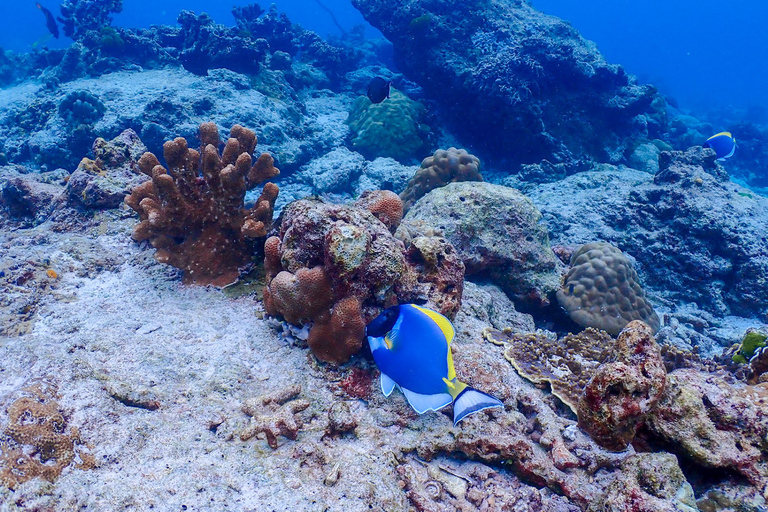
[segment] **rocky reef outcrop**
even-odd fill
[[[595,170],[577,174],[555,184],[539,185],[527,193],[540,208],[554,243],[577,244],[600,240],[610,241],[635,259],[645,278],[645,286],[661,291],[674,302],[695,301],[704,309],[717,316],[732,314],[759,317],[768,313],[768,241],[764,228],[768,223],[768,200],[728,180],[727,172],[716,162],[713,150],[694,147],[684,152],[661,152],[659,171],[652,177],[646,173],[600,165]]]
[[[417,83],[440,104],[445,119],[455,132],[491,154],[519,163],[537,163],[544,159],[557,163],[589,157],[602,161],[620,161],[630,139],[636,136],[654,138],[664,125],[663,101],[650,86],[640,85],[619,66],[608,64],[592,43],[584,40],[571,25],[555,17],[543,14],[522,0],[488,0],[469,6],[457,0],[437,0],[426,2],[411,0],[353,0],[353,5],[394,44],[396,61],[406,75]]]

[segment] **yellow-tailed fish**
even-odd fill
[[[374,359],[381,373],[381,388],[384,395],[389,396],[396,386],[400,388],[411,406],[419,415],[431,410],[435,411],[453,403],[454,425],[470,414],[492,407],[504,407],[501,401],[469,386],[456,378],[450,346],[455,334],[452,324],[446,317],[434,311],[412,304],[404,304],[386,309],[367,326],[367,336]]]
[[[736,147],[736,140],[730,132],[721,132],[708,138],[703,146],[711,148],[716,151],[717,158],[719,161],[723,161],[734,155]]]

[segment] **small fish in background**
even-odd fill
[[[367,96],[372,103],[377,104],[390,97],[390,90],[392,82],[376,76],[370,83],[367,90]]]
[[[36,7],[42,11],[46,18],[46,24],[47,28],[54,38],[59,38],[59,31],[58,26],[54,17],[50,11],[39,3],[36,3]]]
[[[503,407],[503,403],[494,397],[475,389],[460,381],[456,377],[450,346],[455,334],[454,328],[449,320],[441,314],[414,304],[404,304],[386,309],[367,326],[366,332],[373,357],[381,373],[381,388],[384,395],[389,396],[396,386],[400,388],[409,403],[417,413],[422,414],[431,410],[436,411],[452,403],[454,407],[454,426],[469,414],[493,407]]]
[[[703,147],[708,148],[712,148],[716,153],[718,161],[724,161],[734,155],[736,147],[736,143],[735,139],[730,132],[721,132],[708,138]]]

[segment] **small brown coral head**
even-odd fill
[[[584,245],[572,255],[570,269],[565,277],[562,288],[557,292],[557,300],[574,321],[583,327],[593,327],[602,329],[611,334],[616,335],[632,320],[641,320],[650,326],[654,333],[660,328],[660,321],[651,304],[646,298],[636,273],[627,257],[617,248],[605,242],[596,242]]]
[[[391,233],[394,233],[403,218],[404,210],[403,203],[399,196],[391,191],[385,190],[365,191],[356,202],[355,205],[366,209],[372,213],[388,228]]]
[[[277,185],[266,183],[254,207],[244,208],[245,192],[258,184],[279,174],[271,156],[263,154],[252,164],[253,152],[257,142],[254,132],[239,125],[234,125],[220,155],[218,129],[214,123],[203,123],[200,127],[201,151],[189,148],[186,139],[180,137],[164,144],[164,157],[168,167],[164,168],[154,154],[147,152],[139,160],[139,169],[153,179],[134,188],[125,202],[140,215],[140,222],[134,229],[133,238],[138,241],[148,240],[157,250],[155,259],[184,270],[184,283],[224,286],[237,280],[239,269],[251,263],[256,238],[264,237],[271,224],[274,204],[278,194]]]
[[[451,146],[448,150],[439,149],[431,156],[424,159],[421,163],[421,167],[411,179],[405,189],[400,195],[406,211],[419,199],[432,190],[452,182],[467,181],[484,181],[479,171],[480,160],[463,149],[457,149]]]

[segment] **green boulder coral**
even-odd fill
[[[402,162],[415,158],[424,147],[426,135],[429,131],[429,127],[419,122],[425,109],[422,104],[409,98],[401,92],[391,89],[390,97],[377,105],[373,103],[365,96],[358,97],[354,104],[347,120],[352,132],[352,148],[368,158],[390,157]]]

